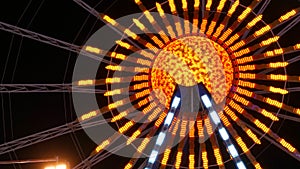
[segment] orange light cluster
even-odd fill
[[[91,118],[97,116],[97,111],[92,111],[88,113],[81,116],[81,120],[83,121]]]
[[[251,28],[258,23],[258,22],[262,20],[263,15],[258,15],[258,16],[253,19],[253,20],[248,23],[246,27],[248,28],[246,29],[250,29]]]
[[[139,153],[143,152],[143,151],[147,145],[150,141],[150,139],[149,138],[145,138],[140,145],[137,150]]]
[[[296,150],[294,147],[283,139],[280,139],[279,143],[280,141],[280,145],[281,144],[291,152],[295,152]]]
[[[260,140],[259,140],[255,134],[249,129],[247,129],[246,132],[249,137],[257,144],[261,144]]]
[[[240,22],[245,19],[246,16],[250,13],[252,9],[249,7],[248,6],[238,18],[239,23]]]
[[[236,0],[232,6],[231,7],[227,14],[228,16],[232,16],[232,15],[236,10],[236,9],[239,5],[240,2],[238,1],[240,0]]]
[[[171,151],[169,148],[167,148],[164,153],[162,161],[161,160],[162,165],[166,165]]]
[[[101,144],[96,147],[96,152],[98,153],[102,150],[111,143],[110,142],[107,138],[107,140],[103,141]]]
[[[215,155],[218,166],[223,166],[222,156],[221,156],[219,148],[214,148],[214,155]]]
[[[282,22],[297,14],[297,11],[295,10],[291,10],[293,11],[290,11],[284,15],[280,17],[279,22]]]
[[[175,168],[178,169],[180,168],[181,160],[182,156],[182,152],[180,151],[178,151],[176,157]]]
[[[262,35],[271,30],[271,27],[269,25],[265,25],[267,26],[263,27],[259,30],[254,33],[254,36],[257,37]]]
[[[243,141],[241,137],[237,137],[236,140],[239,146],[242,148],[243,152],[245,152],[245,153],[249,151],[249,150],[246,145]]]

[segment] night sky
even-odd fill
[[[71,83],[73,70],[78,54],[69,51],[3,31],[0,31],[0,79],[2,84],[56,84]],[[71,0],[19,0],[2,1],[0,8],[0,21],[26,29],[64,41],[78,45],[83,45],[90,36],[104,24]],[[77,118],[72,103],[72,93],[36,93],[12,94],[0,94],[0,144],[65,124],[73,121]],[[20,149],[8,154],[0,155],[0,161],[9,160],[38,159],[59,157],[70,162],[73,167],[89,155],[96,145],[82,130]],[[263,139],[264,147],[254,148],[255,155],[263,168],[300,168],[300,162],[295,159],[267,141]],[[85,1],[99,12],[117,18],[130,14],[140,12],[133,0],[91,0]],[[300,127],[299,123],[287,120],[281,120],[274,127],[274,131],[287,140],[300,150]],[[300,7],[300,2],[296,0],[272,0],[265,13],[267,22],[273,20],[290,9]],[[280,41],[281,45],[285,47],[299,42],[300,24],[296,24]],[[94,168],[122,168],[127,163],[126,159],[113,155]],[[0,169],[41,169],[45,164],[23,164],[21,165],[0,165]],[[300,97],[299,92],[294,92],[285,97],[284,102],[296,107],[300,107],[299,101]],[[288,67],[288,72],[293,75],[300,75],[299,62]],[[154,7],[155,2],[144,2],[148,8]],[[288,86],[296,86],[300,84],[288,84]],[[282,110],[280,113],[285,114]]]

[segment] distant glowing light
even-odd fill
[[[206,94],[202,96],[201,97],[201,98],[203,102],[207,109],[208,108],[212,107],[212,104],[208,96]]]

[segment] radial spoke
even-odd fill
[[[87,88],[75,86],[72,86],[72,84],[0,84],[0,93],[69,93],[73,92],[78,93],[104,93],[107,91],[105,90],[91,88]]]

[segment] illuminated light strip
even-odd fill
[[[208,161],[207,154],[206,150],[205,145],[203,142],[201,145],[202,154],[201,155],[203,163],[203,167],[204,169],[208,169]]]
[[[127,110],[126,110],[122,112],[112,118],[111,122],[115,122],[123,118],[128,115],[129,111]]]
[[[194,168],[195,162],[195,155],[194,154],[190,154],[189,157],[189,169],[194,169],[195,167]]]
[[[206,34],[210,36],[213,32],[214,28],[216,24],[216,21],[211,21],[211,25],[210,23],[208,30]]]
[[[226,30],[220,38],[220,39],[223,43],[232,32],[232,30],[230,28]]]
[[[134,132],[131,137],[127,140],[126,144],[128,145],[132,143],[141,133],[141,132],[142,131],[138,130]]]
[[[224,24],[220,24],[216,31],[213,35],[214,39],[215,38],[219,37],[222,31],[225,27],[225,25]]]
[[[164,11],[159,3],[156,2],[156,7],[159,13],[159,14],[161,17],[163,21],[166,26],[168,32],[171,37],[171,38],[175,38],[176,36],[174,32],[172,27],[171,27],[169,22],[166,17]],[[170,26],[167,26],[168,25]]]
[[[134,125],[134,122],[132,121],[128,121],[130,122],[127,122],[124,126],[120,127],[118,131],[120,132],[118,133],[123,133],[127,131],[128,129]]]
[[[271,26],[269,25],[267,25],[263,27],[259,30],[254,33],[254,37],[258,37],[262,35],[271,30]]]
[[[281,145],[282,143],[282,147],[283,146],[289,150],[289,151],[294,153],[295,151],[296,153],[296,149],[290,144],[283,139],[280,139],[279,143],[280,142]]]
[[[266,127],[265,124],[261,123],[257,118],[254,122],[255,125],[259,128],[266,133],[268,133],[270,130],[270,128]]]
[[[177,169],[181,168],[180,167],[182,155],[182,152],[180,151],[178,151],[176,156],[176,160],[175,167]]]
[[[240,78],[245,79],[256,79],[257,78],[256,74],[252,73],[240,73],[239,76]]]
[[[84,114],[80,117],[80,121],[84,121],[92,118],[96,116],[101,112],[97,111],[92,111],[90,112],[89,112],[85,114]]]
[[[239,49],[245,45],[247,43],[243,40],[237,43],[228,49],[232,50],[230,51],[235,51]]]
[[[105,81],[106,84],[119,83],[121,82],[121,78],[113,77],[115,78],[106,78]]]
[[[182,7],[184,11],[187,11],[188,10],[187,5],[187,0],[182,0]]]
[[[272,86],[270,86],[269,89],[270,92],[283,94],[284,95],[289,93],[288,90],[283,89],[279,88],[276,88]]]
[[[273,114],[269,112],[264,109],[263,109],[259,112],[262,114],[266,117],[267,117],[274,121],[279,121],[279,118],[274,115]]]
[[[182,122],[180,126],[181,126],[180,131],[180,137],[182,137],[182,138],[186,136],[187,126],[187,121],[186,120],[182,120]]]
[[[128,163],[124,168],[125,169],[130,169],[134,166],[133,165],[132,163]]]
[[[176,7],[174,1],[175,0],[168,0],[171,12],[173,13],[171,14],[175,14],[176,12]]]
[[[149,113],[152,109],[158,105],[155,101],[151,103],[149,103],[151,104],[142,110],[143,114],[145,114]]]
[[[85,51],[97,54],[100,54],[101,53],[101,49],[94,47],[90,46],[86,46],[85,49]]]
[[[294,9],[288,12],[284,15],[283,15],[277,20],[280,22],[286,21],[287,20],[297,14],[298,11]]]
[[[243,66],[238,66],[239,71],[244,71],[255,70],[256,68],[256,66],[254,65],[247,65]],[[242,78],[242,77],[241,76],[241,78]]]
[[[255,169],[262,169],[262,168],[259,163],[257,163],[254,165]]]
[[[164,153],[163,158],[161,162],[162,165],[166,165],[171,151],[169,148],[167,148]]]
[[[101,144],[96,147],[95,151],[98,153],[102,150],[111,143],[110,142],[107,138],[107,140],[103,141]]]
[[[213,128],[211,122],[209,118],[205,118],[207,119],[204,119],[204,125],[206,128],[206,132],[207,130],[208,135],[212,135],[214,133]]]
[[[250,13],[252,9],[249,7],[247,7],[238,18],[239,23],[240,22],[244,20],[248,15]]]
[[[247,128],[246,133],[256,144],[261,144],[261,143],[257,136],[249,129],[248,130]]]
[[[137,151],[141,153],[142,153],[146,146],[150,141],[150,140],[147,136],[142,142],[140,146],[138,147]]]
[[[269,67],[272,68],[277,68],[289,66],[287,65],[290,63],[286,62],[277,62],[275,63],[269,63]]]
[[[253,20],[248,23],[246,27],[248,29],[250,29],[254,26],[259,22],[262,20],[263,15],[261,14],[257,16],[253,19]]]
[[[120,40],[118,40],[117,39],[116,44],[124,48],[132,50],[134,47],[128,43],[124,42]]]
[[[244,126],[239,122],[240,120],[231,109],[230,110],[228,106],[226,106],[224,110],[225,110],[225,113],[229,115],[231,119],[235,121],[241,128],[242,126],[242,128],[251,139],[257,144],[261,144],[260,140],[257,137],[252,131]]]
[[[223,162],[221,154],[219,149],[218,148],[214,148],[214,154],[216,158],[217,164],[219,166],[223,166]]]
[[[146,82],[142,83],[133,85],[133,90],[137,90],[145,88],[148,88],[149,86],[149,82]],[[132,87],[132,86],[131,85],[131,87]]]
[[[204,129],[202,121],[202,119],[198,119],[196,123],[197,123],[198,134],[199,138],[200,141],[204,139]]]
[[[113,25],[114,26],[118,25],[118,24],[115,20],[111,18],[107,15],[104,15],[102,18],[107,22]]]
[[[247,153],[249,150],[246,145],[243,141],[241,137],[238,137],[234,140],[236,140],[238,144],[241,148],[243,152]]]
[[[201,33],[204,33],[206,29],[207,21],[208,20],[204,18],[202,19],[201,28],[200,29]]]
[[[110,91],[106,91],[104,94],[104,96],[109,96],[118,95],[127,90],[128,89],[123,89],[125,88],[121,89],[117,89]]]
[[[155,124],[155,125],[157,128],[163,123],[163,119],[167,116],[167,113],[163,112],[156,121]]]
[[[157,107],[153,112],[148,118],[149,121],[153,121],[158,115],[162,110],[160,107]]]
[[[118,100],[120,101],[117,101],[108,105],[108,109],[110,109],[111,110],[116,108],[124,104],[124,101],[122,100]]]
[[[222,11],[226,2],[226,0],[221,0],[217,8],[218,13],[219,12],[223,12]]]
[[[80,86],[88,86],[95,85],[95,80],[81,80],[77,82],[77,85]]]
[[[254,61],[254,60],[253,56],[248,56],[250,57],[245,57],[240,59],[236,59],[236,60],[238,64],[242,64]]]
[[[259,44],[261,47],[266,46],[278,41],[280,37],[281,36],[275,36],[273,37],[263,41]]]
[[[231,38],[225,42],[225,45],[229,46],[230,45],[240,37],[240,35],[238,34],[233,35],[235,36],[231,36]]]
[[[240,0],[236,0],[231,7],[227,14],[227,16],[231,17],[234,12],[235,12],[237,7],[238,7],[240,2],[238,1]]]
[[[211,11],[210,10],[212,4],[212,0],[207,0],[206,6],[205,6],[207,11]]]
[[[252,51],[248,48],[244,48],[246,49],[243,49],[237,52],[236,52],[232,54],[236,57],[239,57],[249,53]]]

